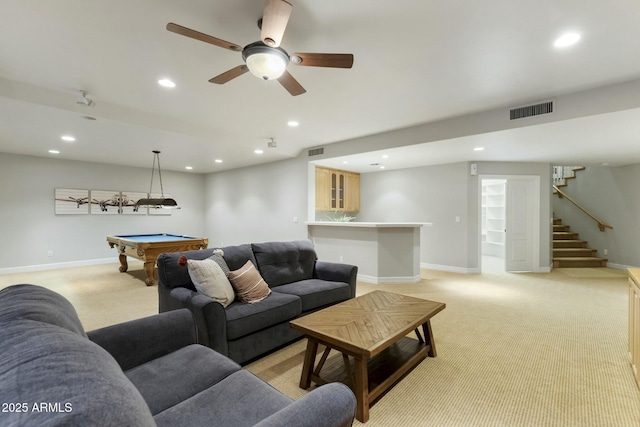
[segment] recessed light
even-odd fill
[[[60,151],[52,149],[48,151],[49,153],[54,154],[60,154]]]
[[[344,164],[348,164],[348,161],[344,160],[346,161],[341,162]]]
[[[221,159],[215,159],[214,162],[220,164],[218,163],[223,163],[223,160]]]
[[[193,167],[191,166],[185,166],[185,169],[188,170],[193,170]]]
[[[385,167],[386,166],[382,165],[381,164],[380,169],[385,169]]]
[[[472,149],[475,151],[483,151],[484,149],[484,147],[476,147]]]
[[[557,47],[567,47],[573,45],[579,41],[581,37],[580,34],[576,33],[566,33],[564,34],[554,41],[554,46]]]
[[[382,155],[383,160],[384,159],[386,159],[390,156],[386,155]]]
[[[264,152],[264,151],[260,149],[257,149],[253,152],[256,154],[263,154]]]
[[[158,80],[158,84],[164,87],[171,88],[177,87],[176,86],[176,84],[171,80],[167,78],[163,78],[163,79]]]
[[[61,136],[61,139],[68,142],[72,142],[76,141],[76,138],[70,135],[65,135]]]
[[[288,121],[287,125],[291,127],[295,127],[299,126],[299,122],[297,121],[291,120],[293,121]]]

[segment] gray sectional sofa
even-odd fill
[[[209,348],[196,343],[196,327],[191,313],[186,308],[108,327],[85,333],[73,307],[63,296],[42,287],[31,285],[15,285],[0,291],[0,401],[3,405],[0,414],[0,426],[169,426],[173,427],[224,426],[236,427],[249,426],[270,427],[281,426],[351,426],[355,410],[355,398],[349,388],[339,383],[332,383],[315,389],[297,401],[293,401],[231,360]]]
[[[197,292],[186,268],[177,263],[181,256],[201,260],[212,256],[214,249],[169,253],[161,254],[157,260],[158,272],[159,312],[165,312],[182,308],[191,310],[197,322],[199,343],[210,347],[242,365],[301,337],[300,333],[289,327],[290,320],[343,301],[355,297],[357,266],[318,261],[312,242],[306,239],[300,241],[256,243],[223,247],[224,258],[230,270],[239,269],[249,260],[254,264],[272,291],[270,295],[260,302],[249,304],[235,301],[225,308],[219,303],[208,297]]]

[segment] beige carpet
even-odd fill
[[[358,284],[358,294],[380,289],[445,302],[448,308],[431,319],[439,357],[426,359],[371,408],[369,426],[640,426],[640,394],[633,379],[627,353],[627,286],[625,272],[609,269],[557,269],[549,274],[515,274],[503,273],[466,275],[423,270],[423,281],[414,285],[380,285]],[[118,264],[4,276],[0,276],[0,288],[15,283],[36,283],[58,291],[71,300],[88,330],[98,327],[151,314],[157,311],[157,292],[155,287],[145,287],[142,266],[131,261],[130,273],[117,273]],[[246,367],[289,396],[297,398],[307,392],[298,387],[305,342],[300,341]]]

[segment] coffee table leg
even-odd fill
[[[433,336],[430,320],[426,320],[428,321],[422,325],[424,336],[425,341],[427,345],[430,345],[430,349],[427,355],[431,357],[436,357],[437,355],[435,343]]]
[[[317,341],[308,338],[307,346],[304,360],[302,373],[300,383],[300,388],[306,389],[310,387],[311,383],[311,375],[313,371],[318,345]]]
[[[354,364],[355,388],[354,393],[356,397],[357,401],[356,418],[361,422],[367,422],[369,418],[369,400],[368,383],[367,360],[360,357],[354,357]]]

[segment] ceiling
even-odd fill
[[[636,0],[538,0],[452,1],[290,0],[294,8],[281,45],[289,52],[354,53],[355,61],[351,70],[292,66],[287,68],[308,92],[293,98],[275,81],[265,82],[247,74],[220,86],[207,80],[242,63],[240,54],[166,31],[166,23],[173,22],[243,46],[261,38],[257,23],[264,5],[262,0],[188,0],[140,0],[82,1],[2,0],[0,10],[0,152],[53,157],[47,150],[58,149],[57,158],[150,168],[153,150],[162,150],[162,169],[207,173],[294,157],[309,148],[499,108],[506,108],[640,78],[640,3]],[[563,161],[573,164],[609,163],[616,164],[640,163],[640,98],[636,106],[623,111],[421,144],[328,160],[327,164],[367,172],[379,161],[393,168],[462,161]],[[583,37],[574,47],[554,49],[553,40],[566,31],[578,31]],[[80,90],[86,90],[96,106],[77,105]],[[170,90],[157,85],[158,78],[171,78],[178,86]],[[567,140],[580,141],[580,150],[570,146],[565,154],[561,149]],[[72,134],[77,140],[71,143],[60,140],[63,134]],[[286,125],[291,119],[301,123],[296,128]],[[475,146],[484,146],[484,152],[473,152]],[[273,137],[278,147],[267,147]]]

